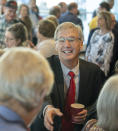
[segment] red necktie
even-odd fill
[[[76,89],[75,84],[74,78],[75,74],[72,72],[70,72],[68,73],[71,78],[70,80],[70,84],[69,88],[67,92],[66,100],[64,114],[62,120],[62,131],[73,131],[74,127],[74,125],[71,121],[71,120],[70,105],[75,102],[75,87]]]
[[[30,131],[30,128],[27,128],[27,131]]]

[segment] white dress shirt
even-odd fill
[[[71,70],[65,66],[65,65],[61,63],[62,71],[63,71],[64,81],[64,89],[65,97],[70,84],[70,81],[71,77],[67,74],[71,71],[75,74],[74,81],[75,79],[76,90],[75,101],[77,101],[79,94],[79,61],[78,64],[72,69]]]

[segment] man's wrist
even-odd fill
[[[46,110],[54,107],[52,105],[48,105],[44,108],[43,113],[43,118],[45,116],[45,112],[48,111]]]

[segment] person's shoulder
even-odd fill
[[[50,66],[51,67],[53,71],[55,71],[59,69],[61,65],[60,66],[60,61],[58,56],[56,55],[52,55],[52,56],[47,58],[48,62],[49,62]]]
[[[91,71],[91,73],[94,72],[103,72],[98,65],[95,64],[84,60],[83,59],[79,59],[81,67],[82,65],[84,69],[85,68],[87,70]]]
[[[22,22],[18,19],[14,19],[13,22],[14,23],[20,23]]]
[[[54,63],[58,61],[60,61],[58,55],[52,55],[52,56],[47,58],[47,59],[49,62],[50,63]]]
[[[82,22],[81,18],[80,18],[76,16],[77,17],[75,17],[78,22]]]
[[[79,60],[80,64],[87,66],[85,67],[91,67],[89,68],[93,67],[91,68],[95,67],[93,68],[99,68],[96,64],[92,63],[80,58]]]

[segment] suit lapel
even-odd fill
[[[58,85],[56,85],[60,96],[61,100],[62,107],[64,107],[64,79],[62,70],[60,62],[58,57],[57,56],[54,60],[55,65],[55,69],[54,70],[56,75],[55,76],[55,80],[57,84],[58,82]]]
[[[86,74],[85,69],[84,64],[83,64],[81,59],[79,59],[79,68],[80,74],[79,87],[79,93],[78,102],[83,103],[83,97],[85,96],[83,96],[86,86],[85,87],[86,81],[85,75],[86,77],[85,72]]]

